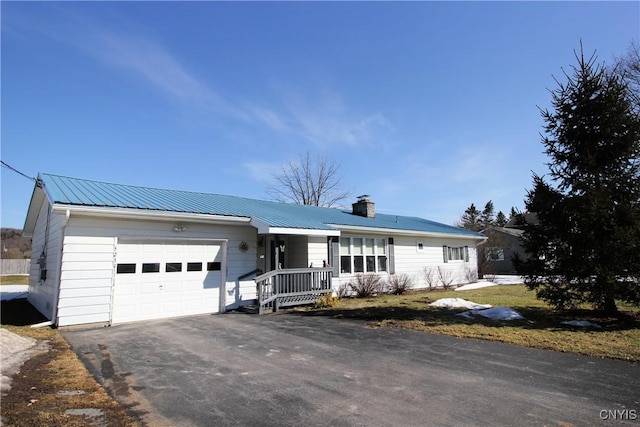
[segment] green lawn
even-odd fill
[[[521,285],[509,285],[484,288],[466,291],[415,291],[402,296],[386,295],[370,298],[340,300],[335,307],[324,309],[306,309],[306,313],[313,315],[324,315],[367,320],[370,327],[392,327],[405,328],[452,336],[484,339],[531,347],[640,362],[640,309],[619,304],[621,315],[617,317],[606,317],[587,308],[570,312],[558,312],[535,298],[535,294]],[[497,321],[482,318],[468,319],[455,315],[463,310],[454,310],[430,307],[429,303],[441,298],[460,298],[479,303],[510,307],[521,313],[526,319],[521,321]],[[587,320],[602,326],[602,328],[581,328],[562,325],[562,321]]]

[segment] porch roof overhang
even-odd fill
[[[258,234],[268,234],[291,235],[323,236],[340,236],[340,231],[332,227],[328,226],[321,228],[308,228],[286,227],[276,226],[268,224],[267,223],[256,218],[252,218],[249,224],[258,230]]]

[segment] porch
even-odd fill
[[[258,297],[258,312],[262,314],[268,312],[273,312],[283,307],[315,303],[323,294],[332,292],[332,268],[293,268],[291,269],[277,269],[258,276],[254,279],[257,285]]]

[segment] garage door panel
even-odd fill
[[[116,274],[112,319],[114,323],[196,314],[213,313],[219,312],[220,294],[222,290],[222,250],[220,244],[184,243],[151,243],[123,242],[117,246],[116,263],[135,263],[135,270],[130,265],[125,269],[129,274]],[[217,271],[207,271],[207,267],[212,268],[213,262]]]

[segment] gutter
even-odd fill
[[[80,206],[59,204],[54,204],[52,207],[54,213],[66,213],[71,211],[72,213],[88,216],[96,216],[129,219],[153,219],[169,221],[183,220],[191,222],[206,223],[210,224],[215,223],[229,223],[250,224],[251,218],[247,217],[243,217],[219,215],[201,214],[167,211],[147,211],[136,209]]]
[[[478,235],[458,234],[452,233],[430,232],[403,229],[383,228],[374,227],[354,226],[335,224],[330,224],[343,232],[350,231],[364,233],[391,234],[409,236],[439,237],[442,238],[453,238],[478,241],[483,242],[487,240],[487,236]]]

